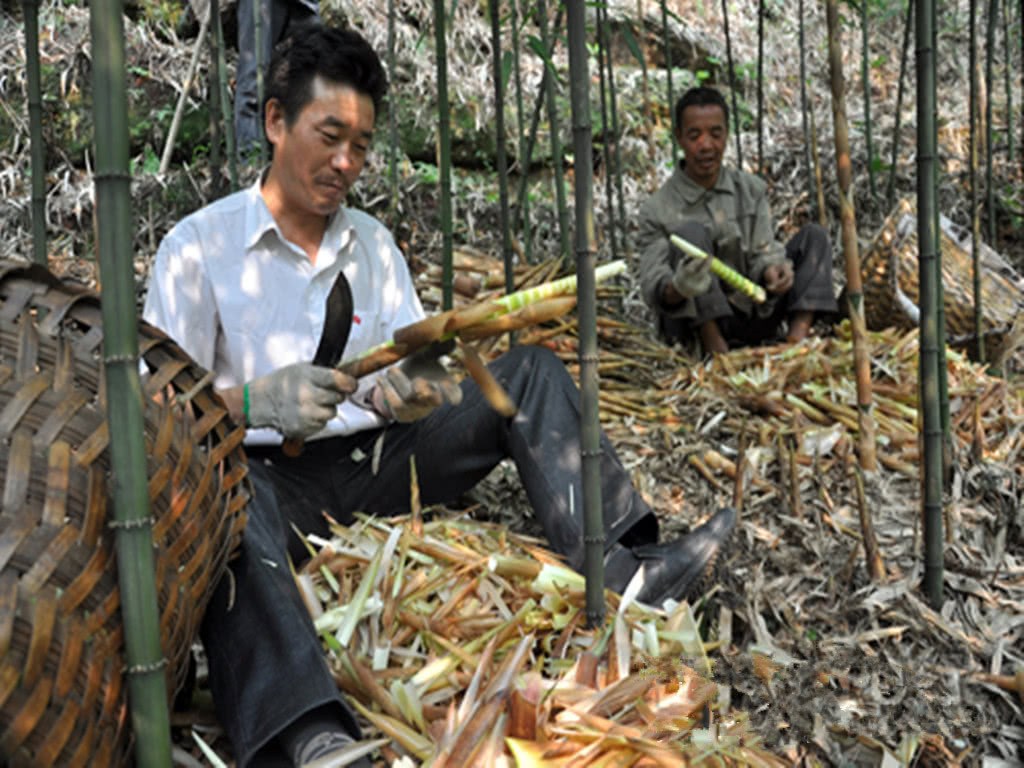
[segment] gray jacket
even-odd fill
[[[784,246],[774,240],[775,225],[768,207],[765,183],[759,177],[728,167],[722,167],[715,187],[708,191],[686,176],[681,163],[669,179],[641,206],[636,244],[639,255],[639,272],[642,294],[648,305],[661,314],[672,317],[695,317],[694,303],[691,298],[671,307],[663,304],[661,297],[662,285],[671,278],[674,270],[668,237],[684,220],[698,221],[709,227],[716,257],[755,282],[759,282],[767,265],[786,261]],[[753,314],[754,306],[750,299],[723,285],[730,303],[746,314]],[[770,296],[766,303],[757,307],[757,314],[764,315],[772,311],[775,297]]]

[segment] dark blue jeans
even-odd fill
[[[277,448],[250,449],[250,472],[256,488],[240,553],[219,585],[204,619],[202,635],[209,660],[211,686],[219,717],[232,741],[239,766],[263,763],[263,746],[300,714],[325,704],[336,706],[342,722],[355,734],[355,721],[336,689],[309,618],[289,572],[287,554],[297,564],[306,558],[306,550],[291,528],[327,536],[325,513],[346,524],[356,510],[384,516],[409,512],[410,459],[414,457],[422,503],[427,505],[454,501],[488,474],[503,458],[513,459],[533,509],[552,547],[578,570],[583,564],[583,523],[578,390],[561,361],[550,351],[537,347],[516,347],[489,366],[520,410],[510,420],[493,411],[471,380],[464,381],[461,405],[441,407],[422,421],[307,443],[302,456],[288,459]],[[657,519],[632,485],[611,444],[602,433],[601,485],[607,550],[623,539],[630,545],[657,541]],[[374,445],[383,433],[383,448],[378,474],[370,468]],[[621,589],[628,575],[608,573],[607,584]]]

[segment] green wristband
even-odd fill
[[[243,387],[243,425],[247,427],[250,425],[250,400],[249,385],[247,382]]]

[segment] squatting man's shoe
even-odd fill
[[[725,547],[735,527],[737,516],[735,509],[728,507],[721,509],[703,524],[681,538],[663,543],[639,545],[628,548],[617,545],[606,557],[606,586],[622,593],[635,577],[642,581],[636,600],[656,606],[670,598],[680,601],[691,598],[707,587],[719,555]]]

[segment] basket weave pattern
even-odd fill
[[[913,328],[916,324],[900,308],[899,293],[915,305],[919,304],[919,272],[916,207],[909,199],[902,199],[880,228],[862,262],[862,277],[865,302],[865,320],[870,329],[879,330],[889,327]],[[940,217],[939,245],[941,250],[943,291],[946,326],[950,341],[955,344],[967,342],[975,333],[973,278],[974,270],[970,238],[944,217]],[[983,242],[980,249],[983,333],[990,342],[998,346],[1020,313],[1024,311],[1024,281],[1001,256]]]
[[[0,518],[0,765],[116,766],[128,761],[131,746],[114,539],[110,473],[102,355],[103,330],[98,296],[66,285],[38,266],[0,261],[0,468],[3,484]],[[140,322],[139,350],[151,375],[145,380],[144,421],[161,633],[169,693],[178,690],[187,672],[188,655],[208,599],[242,533],[249,491],[241,445],[245,430],[234,424],[201,369],[161,332]]]

